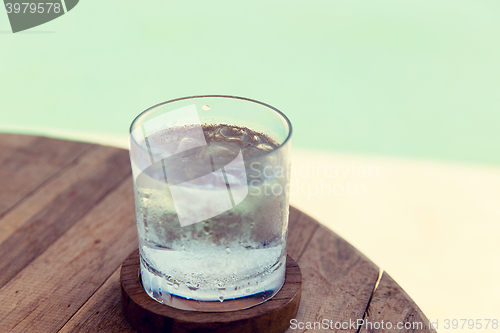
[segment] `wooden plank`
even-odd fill
[[[15,231],[5,240],[0,245],[0,273],[0,288],[4,285],[33,260],[42,253],[95,205],[101,200],[126,177],[131,177],[130,170],[128,152],[124,150],[117,150],[84,178],[74,183]]]
[[[21,147],[25,147],[29,145],[40,137],[35,136],[18,134],[4,133],[0,133],[0,161],[5,157],[10,156],[12,152]]]
[[[117,269],[128,255],[138,247],[134,207],[132,181],[131,176],[100,203],[87,215],[79,221],[28,266],[5,285],[0,291],[0,332],[57,332]]]
[[[315,220],[311,218],[297,209],[291,206],[290,209],[289,222],[288,227],[287,252],[294,260],[299,261],[302,254],[317,228],[319,227],[319,223]]]
[[[90,144],[79,142],[52,139],[41,137],[35,137],[34,141],[22,139],[23,142],[30,142],[29,145],[20,144],[14,149],[1,150],[0,154],[2,155],[0,163],[0,177],[3,181],[0,184],[0,216],[16,204],[24,197],[35,189],[65,166],[73,161],[87,149],[92,146]]]
[[[385,271],[374,293],[365,317],[363,326],[359,332],[364,333],[386,332],[389,330],[400,332],[436,333],[436,331],[430,327],[429,321],[420,309],[409,296]],[[392,328],[388,328],[389,322]],[[401,328],[397,327],[400,322]],[[384,326],[381,325],[383,320]]]
[[[16,208],[9,211],[0,219],[0,244],[6,239],[17,229],[29,220],[59,195],[66,190],[73,184],[88,176],[97,166],[105,161],[108,157],[117,152],[116,148],[95,145],[87,151],[85,154],[63,169],[45,183],[23,199]]]
[[[78,311],[65,325],[58,333],[77,332],[98,332],[102,333],[109,332],[113,332],[132,333],[137,332],[130,326],[123,313],[121,301],[120,278],[120,269],[119,267],[104,284]]]
[[[295,329],[290,328],[287,332],[294,332],[317,331],[323,329],[319,326],[324,320],[336,322],[347,322],[362,318],[367,307],[379,274],[379,269],[368,259],[348,243],[326,227],[320,225],[299,261],[299,265],[302,271],[303,277],[302,299],[297,317],[297,323],[320,323],[315,327],[299,326]],[[349,327],[348,329],[337,331],[348,332],[357,332],[356,328]]]

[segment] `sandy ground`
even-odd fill
[[[355,246],[381,268],[390,274],[408,293],[432,321],[439,320],[439,328],[444,324],[444,319],[498,319],[500,311],[500,242],[500,168],[476,165],[358,155],[306,152],[295,149],[293,155],[293,165],[297,175],[292,180],[291,203],[329,227]],[[325,177],[324,168],[333,171]]]

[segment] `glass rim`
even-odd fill
[[[178,98],[159,103],[148,108],[135,117],[130,126],[129,130],[129,134],[132,139],[138,147],[140,147],[139,143],[135,139],[132,134],[133,128],[139,118],[143,116],[147,113],[161,106],[178,101],[191,99],[204,98],[214,98],[212,97],[220,98],[233,99],[256,103],[266,107],[270,109],[276,113],[280,116],[286,121],[288,128],[288,132],[286,137],[282,144],[275,148],[263,154],[254,157],[249,159],[250,160],[257,159],[280,150],[284,146],[290,141],[292,133],[292,125],[290,121],[286,115],[282,112],[276,108],[270,105],[253,99],[242,97],[227,95],[197,95],[193,96],[190,96]]]

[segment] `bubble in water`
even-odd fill
[[[227,254],[230,254],[231,252],[231,250],[228,246],[225,251],[226,251]]]
[[[173,284],[174,288],[175,289],[179,289],[179,284],[180,283],[176,282]]]
[[[200,284],[194,284],[190,282],[186,282],[186,284],[189,290],[194,291],[198,290],[200,286]]]
[[[222,296],[219,297],[220,302],[223,302],[224,301],[224,297]]]

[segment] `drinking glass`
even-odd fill
[[[292,130],[290,122],[285,115],[270,105],[250,99],[230,96],[209,95],[180,98],[153,106],[137,116],[130,127],[130,155],[133,174],[135,203],[139,241],[141,282],[148,295],[160,303],[186,310],[203,311],[232,311],[246,308],[262,303],[277,293],[284,284],[289,206],[289,181],[291,134]]]

